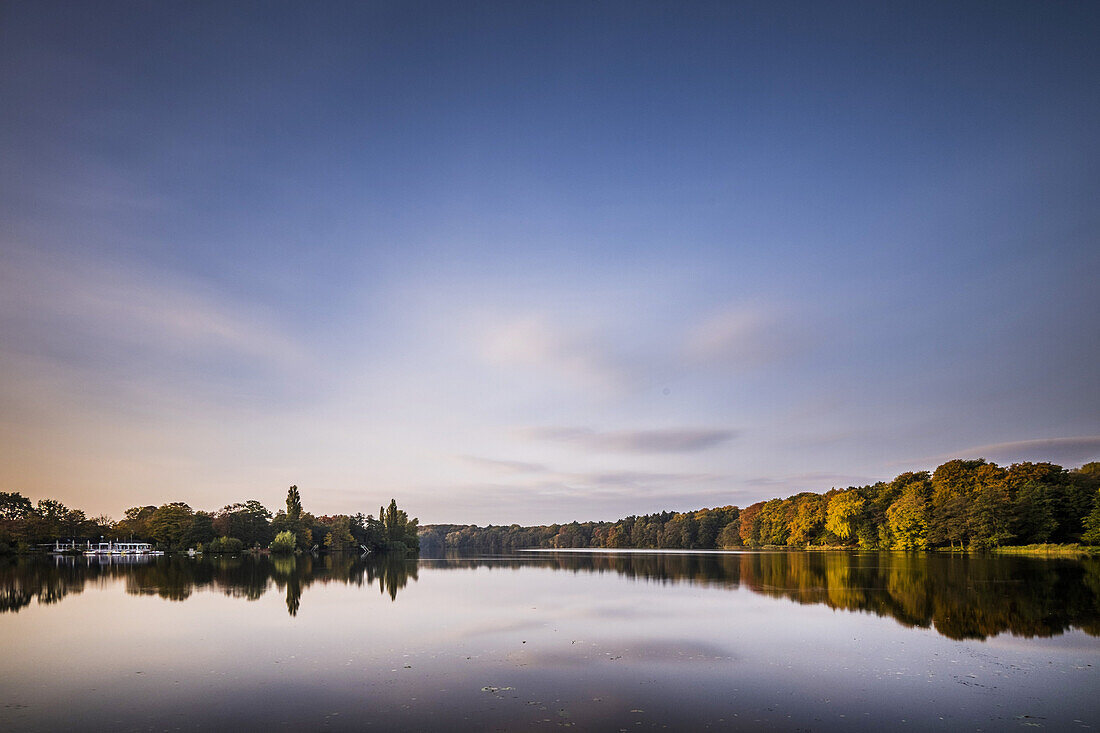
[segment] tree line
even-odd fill
[[[451,550],[497,553],[526,548],[583,548],[714,549],[774,547],[834,547],[913,550],[952,548],[988,549],[999,546],[1078,542],[1100,546],[1100,462],[1092,462],[1071,471],[1050,462],[1013,464],[1005,468],[983,459],[955,459],[942,464],[933,471],[904,472],[891,481],[818,493],[808,492],[757,502],[744,508],[725,506],[686,512],[666,512],[624,518],[614,522],[577,522],[539,526],[429,525],[422,530],[421,545],[428,552]]]
[[[118,522],[106,516],[89,518],[82,510],[69,508],[54,499],[41,499],[36,504],[17,492],[0,492],[0,553],[23,551],[58,541],[88,542],[133,540],[147,541],[168,552],[192,548],[209,552],[238,552],[245,549],[271,548],[277,551],[310,551],[333,552],[365,548],[371,551],[403,552],[419,550],[418,519],[411,518],[392,499],[388,507],[381,507],[377,519],[372,515],[317,515],[304,511],[297,485],[288,490],[285,510],[281,509],[274,514],[257,500],[229,504],[214,512],[195,510],[183,502],[131,507]]]

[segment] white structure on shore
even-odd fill
[[[84,555],[124,555],[147,554],[163,554],[154,552],[149,542],[118,542],[108,541],[99,543],[93,548],[90,543]]]

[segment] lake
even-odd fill
[[[253,729],[288,730],[775,730],[999,730],[1038,727],[1059,731],[1100,727],[1100,560],[935,554],[762,552],[737,553],[558,551],[501,556],[370,560],[357,557],[73,558],[0,559],[0,731]]]

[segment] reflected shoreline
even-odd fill
[[[1005,632],[1024,637],[1051,637],[1076,629],[1100,637],[1100,558],[1079,559],[860,552],[848,553],[731,551],[727,552],[655,551],[614,552],[591,550],[583,552],[544,551],[501,556],[464,556],[450,554],[418,560],[398,556],[366,557],[347,555],[270,557],[260,556],[96,558],[86,557],[21,558],[0,560],[0,613],[20,611],[34,601],[45,606],[109,581],[122,582],[127,593],[183,602],[195,592],[219,592],[229,597],[253,601],[270,592],[285,593],[288,615],[298,614],[304,590],[317,583],[337,582],[357,586],[377,585],[380,592],[396,602],[400,590],[419,578],[419,570],[434,572],[487,567],[582,573],[612,573],[630,580],[668,585],[680,583],[733,590],[741,589],[802,604],[892,618],[905,627],[932,629],[950,639],[985,639]]]

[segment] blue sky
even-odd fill
[[[9,2],[0,14],[0,487],[118,516],[130,505],[180,500],[207,509],[254,497],[276,508],[293,482],[316,513],[370,511],[392,496],[425,522],[545,523],[721,505],[870,482],[957,456],[1081,463],[1100,458],[1100,201],[1100,7],[1085,3],[149,3]]]

